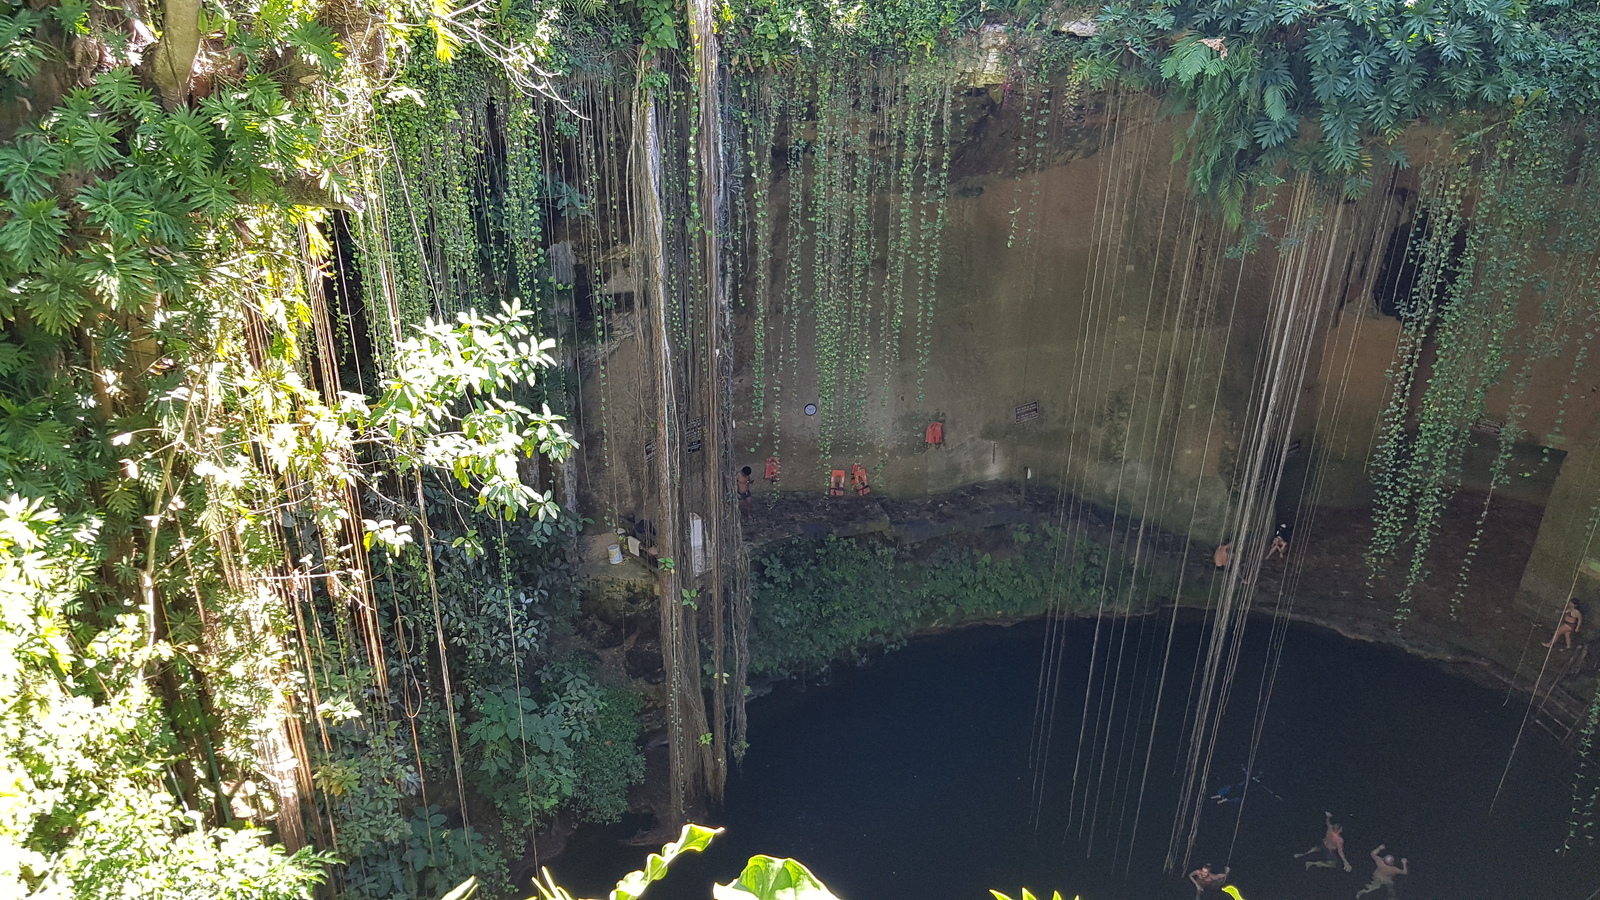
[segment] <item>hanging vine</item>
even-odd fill
[[[1503,126],[1479,174],[1451,162],[1443,177],[1470,182],[1447,187],[1437,202],[1425,206],[1430,233],[1422,235],[1423,272],[1412,294],[1410,318],[1399,357],[1403,368],[1383,417],[1383,432],[1376,461],[1379,496],[1371,557],[1376,571],[1401,537],[1407,538],[1409,558],[1398,594],[1397,621],[1408,618],[1414,589],[1428,574],[1428,549],[1460,479],[1460,468],[1473,425],[1484,417],[1486,393],[1504,377],[1508,359],[1518,353],[1518,308],[1524,295],[1544,306],[1548,292],[1571,289],[1539,273],[1533,256],[1545,250],[1543,237],[1565,191],[1561,183],[1572,146],[1540,109],[1529,107]],[[1500,443],[1490,475],[1492,488],[1503,480],[1505,466],[1520,430],[1516,403],[1501,429]],[[1407,421],[1413,380],[1427,340],[1434,356],[1413,429]],[[1475,210],[1470,226],[1457,225],[1455,219],[1469,193]],[[1465,242],[1455,260],[1456,229],[1465,230]],[[1538,347],[1519,348],[1537,355]]]

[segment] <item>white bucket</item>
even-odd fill
[[[618,565],[622,564],[624,560],[620,544],[609,544],[607,550],[610,565]]]

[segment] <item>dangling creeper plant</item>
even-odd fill
[[[752,415],[757,423],[758,446],[766,432],[765,405],[767,330],[766,309],[770,302],[772,245],[769,196],[771,189],[771,165],[775,112],[771,100],[771,87],[769,81],[746,78],[740,81],[750,113],[746,121],[747,149],[751,174],[750,225],[755,245],[754,261],[755,285],[751,302],[754,308],[752,368]]]
[[[928,282],[926,322],[918,360],[918,404],[922,403],[924,398],[923,387],[932,349],[932,318],[937,299],[937,282],[942,251],[941,244],[947,216],[949,186],[948,182],[953,141],[952,129],[953,125],[953,87],[950,73],[945,72],[941,105],[941,151],[934,189],[935,195],[936,216],[931,236],[931,262],[928,272]]]
[[[787,355],[791,393],[798,383],[799,361],[799,322],[804,307],[802,242],[805,230],[808,176],[812,181],[811,195],[815,193],[815,173],[807,174],[805,143],[799,136],[799,127],[803,114],[803,96],[791,89],[784,94],[784,114],[789,142],[786,173],[788,206],[785,229],[784,245],[787,261],[783,309],[788,326]],[[781,409],[782,390],[780,385],[775,388],[774,416],[774,455],[781,457],[782,422]],[[779,371],[783,360],[779,358]]]
[[[1018,219],[1024,205],[1022,193],[1024,177],[1030,168],[1030,152],[1035,148],[1025,139],[1033,128],[1036,111],[1036,96],[1028,76],[1024,74],[1019,88],[1022,94],[1023,110],[1020,115],[1018,139],[1015,149],[1015,172],[1013,188],[1012,208],[1008,212],[1008,228],[1006,246],[1010,250],[1016,243]]]
[[[1040,203],[1042,191],[1040,177],[1048,162],[1051,126],[1058,109],[1055,96],[1055,90],[1047,85],[1042,90],[1039,110],[1036,114],[1036,129],[1034,134],[1031,185],[1025,243],[1032,248],[1036,243],[1040,217]],[[1076,104],[1076,94],[1081,81],[1069,81],[1063,101],[1068,108]]]
[[[1542,296],[1538,320],[1525,341],[1507,356],[1522,356],[1522,365],[1512,380],[1512,394],[1489,473],[1489,493],[1481,507],[1471,541],[1462,561],[1451,603],[1452,617],[1466,595],[1471,566],[1481,545],[1494,490],[1511,482],[1507,470],[1517,440],[1524,435],[1521,426],[1529,411],[1528,393],[1533,384],[1533,367],[1542,361],[1559,358],[1570,342],[1581,298],[1593,297],[1596,252],[1600,247],[1600,199],[1595,196],[1595,164],[1598,153],[1591,140],[1579,147],[1566,137],[1554,143],[1550,157],[1560,168],[1575,151],[1583,151],[1570,185],[1562,186],[1564,197],[1549,213],[1551,223],[1545,230],[1555,236],[1544,249],[1556,257],[1555,276],[1533,275],[1532,293]],[[1570,389],[1570,383],[1558,404],[1557,427]],[[1566,180],[1558,170],[1551,180]]]
[[[933,123],[938,113],[938,86],[929,68],[924,69],[913,75],[923,83],[925,100],[919,113],[913,144],[920,159],[920,184],[917,193],[915,263],[913,304],[916,327],[913,337],[912,358],[917,361],[916,369],[919,405],[922,400],[923,383],[922,348],[929,325],[929,295],[933,257],[938,251],[934,238],[933,192],[937,183],[935,150],[932,145]]]
[[[898,166],[891,185],[890,198],[896,198],[897,206],[889,210],[888,227],[890,236],[886,262],[885,296],[892,309],[886,342],[890,351],[886,354],[884,378],[884,404],[889,402],[891,381],[898,365],[904,357],[903,348],[906,303],[915,273],[911,272],[915,201],[917,195],[918,164],[923,158],[916,139],[918,118],[926,105],[921,82],[908,70],[897,70],[892,74],[897,98],[892,119],[894,131],[890,163]]]
[[[1518,299],[1527,291],[1548,287],[1534,279],[1531,268],[1535,242],[1541,242],[1558,196],[1559,176],[1555,162],[1568,156],[1545,119],[1535,108],[1527,107],[1508,125],[1508,134],[1497,142],[1480,183],[1474,224],[1468,231],[1459,277],[1449,285],[1447,306],[1440,315],[1435,358],[1409,456],[1390,483],[1400,490],[1385,499],[1384,513],[1409,506],[1411,513],[1411,555],[1395,616],[1402,622],[1408,616],[1413,589],[1427,574],[1426,555],[1447,503],[1454,493],[1471,426],[1483,414],[1486,392],[1503,377],[1517,319]]]
[[[685,238],[681,229],[670,228],[665,231],[663,255],[666,268],[666,300],[669,313],[669,327],[674,345],[681,348],[691,348],[690,312],[685,306],[687,288],[684,282],[688,268]],[[656,100],[662,128],[662,156],[664,160],[680,159],[679,135],[677,127],[668,127],[668,123],[676,123],[679,93],[670,82]],[[677,165],[663,166],[662,202],[664,215],[671,221],[676,219],[685,189],[685,174]]]
[[[1574,273],[1566,279],[1570,287],[1560,293],[1560,316],[1551,329],[1546,356],[1560,357],[1574,337],[1581,333],[1557,408],[1547,444],[1565,440],[1563,430],[1571,393],[1586,361],[1600,318],[1600,254],[1600,212],[1595,195],[1600,192],[1600,135],[1593,124],[1589,124],[1577,139],[1583,143],[1584,153],[1573,188],[1574,200],[1561,207],[1562,219],[1556,227],[1558,250],[1574,264]],[[1544,461],[1549,462],[1549,445],[1541,449]],[[1578,320],[1580,311],[1585,315],[1580,325]]]
[[[1377,423],[1379,438],[1371,460],[1375,490],[1374,533],[1368,554],[1369,584],[1385,570],[1410,520],[1410,498],[1405,466],[1411,448],[1406,429],[1409,406],[1423,352],[1423,343],[1435,320],[1437,301],[1452,271],[1455,235],[1463,228],[1462,208],[1471,171],[1465,158],[1457,154],[1426,170],[1417,221],[1421,234],[1413,233],[1407,253],[1416,262],[1418,274],[1401,315],[1402,331],[1386,376],[1391,396]]]
[[[1597,688],[1584,717],[1577,747],[1579,762],[1574,779],[1572,805],[1569,820],[1569,832],[1559,852],[1566,853],[1578,849],[1578,845],[1594,845],[1597,837],[1597,822],[1600,818],[1600,766],[1595,759],[1597,735],[1600,735],[1600,688]],[[1600,506],[1595,509],[1600,514]]]
[[[839,281],[842,250],[844,150],[841,106],[844,92],[834,72],[826,71],[819,74],[817,92],[817,136],[810,220],[815,245],[812,272],[815,336],[814,369],[818,392],[819,440],[820,456],[825,460],[830,454],[837,422],[836,396],[841,337]]]
[[[853,151],[851,235],[847,287],[850,305],[845,343],[846,380],[843,388],[848,404],[843,425],[852,427],[844,437],[865,440],[865,408],[867,401],[866,379],[872,360],[873,343],[870,339],[870,284],[872,276],[872,229],[871,203],[879,187],[874,178],[876,167],[870,143],[873,118],[871,114],[872,96],[865,85],[857,82],[856,100],[859,105],[850,134],[850,143]]]
[[[700,186],[705,178],[706,164],[701,158],[700,128],[702,99],[698,85],[697,75],[692,75],[689,87],[684,93],[689,99],[687,114],[689,126],[686,152],[688,161],[687,174],[684,190],[688,213],[687,245],[688,269],[685,277],[690,291],[687,307],[692,315],[699,311],[700,318],[697,323],[692,317],[686,333],[694,336],[699,358],[698,363],[702,371],[710,371],[711,367],[707,353],[707,341],[701,338],[706,327],[715,327],[715,314],[706,278],[705,243],[702,236],[714,226],[709,220],[709,211],[702,212]]]

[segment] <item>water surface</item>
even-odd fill
[[[1015,895],[1021,886],[1094,900],[1184,900],[1194,893],[1182,875],[1163,872],[1182,774],[1179,758],[1201,625],[1178,624],[1168,653],[1169,622],[1164,618],[1128,623],[1076,623],[1064,633],[1064,667],[1045,771],[1029,766],[1036,730],[1051,723],[1035,715],[1046,627],[1041,623],[972,629],[914,643],[864,668],[837,672],[828,686],[787,687],[751,704],[751,747],[742,772],[729,780],[726,809],[716,822],[729,830],[708,855],[686,859],[648,895],[654,900],[707,899],[711,880],[728,881],[755,852],[799,858],[846,900],[985,900],[991,887]],[[1256,791],[1241,808],[1207,805],[1192,862],[1230,863],[1246,900],[1315,900],[1352,897],[1372,873],[1368,851],[1382,842],[1411,861],[1402,896],[1416,900],[1592,900],[1600,894],[1600,853],[1555,854],[1566,833],[1574,761],[1537,727],[1528,726],[1497,800],[1496,789],[1523,721],[1526,702],[1447,674],[1427,662],[1309,628],[1289,628],[1257,752],[1262,782],[1282,799]],[[1249,746],[1272,629],[1264,618],[1251,625],[1207,789],[1237,780]],[[641,863],[645,851],[613,843],[625,826],[582,833],[551,869],[581,896],[604,896],[617,876]],[[1324,808],[1344,819],[1353,873],[1305,869],[1291,855],[1320,841]],[[1121,663],[1086,692],[1090,653],[1103,673],[1107,658]],[[1169,672],[1158,717],[1154,700],[1163,663]]]

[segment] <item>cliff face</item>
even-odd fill
[[[1539,302],[1524,302],[1505,365],[1519,376],[1489,390],[1462,462],[1405,629],[1394,626],[1400,571],[1370,572],[1364,560],[1372,528],[1374,455],[1403,327],[1395,309],[1410,292],[1426,173],[1449,147],[1448,135],[1416,128],[1403,141],[1410,166],[1375,166],[1373,187],[1355,201],[1289,184],[1268,192],[1245,229],[1225,226],[1212,199],[1193,195],[1173,149],[1188,123],[1139,93],[1085,94],[1067,83],[986,83],[980,66],[928,85],[924,72],[822,78],[808,95],[769,83],[740,94],[754,122],[737,141],[739,211],[729,220],[738,297],[731,304],[734,469],[751,466],[755,501],[746,537],[879,531],[905,539],[871,501],[937,502],[973,485],[999,483],[1040,508],[1094,508],[1107,514],[1101,540],[1131,563],[1162,571],[1158,600],[1210,603],[1213,548],[1241,531],[1240,496],[1264,489],[1269,499],[1246,557],[1257,602],[1293,603],[1293,612],[1356,636],[1396,641],[1433,656],[1478,660],[1523,689],[1548,688],[1551,672],[1582,669],[1541,649],[1568,594],[1600,596],[1600,549],[1590,546],[1600,388],[1585,365],[1592,330],[1550,354],[1530,351]],[[651,518],[642,461],[654,455],[654,405],[630,292],[627,247],[616,244],[579,253],[607,315],[607,336],[582,358],[580,497],[602,527]],[[1272,352],[1286,314],[1315,317],[1290,375]],[[709,447],[692,401],[682,406],[685,467]],[[1428,333],[1406,409],[1419,410],[1436,352]],[[1247,455],[1266,445],[1276,490],[1253,483]],[[1259,558],[1277,524],[1293,531],[1287,561]],[[1491,491],[1501,426],[1520,422]],[[832,472],[846,472],[843,498],[828,499]],[[1280,425],[1263,426],[1260,410],[1271,396]],[[1535,268],[1554,272],[1563,262],[1536,253]],[[856,497],[855,466],[870,485],[870,498]],[[1463,559],[1474,563],[1463,588],[1457,582]],[[971,528],[994,525],[976,510]]]

